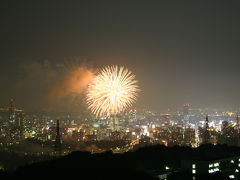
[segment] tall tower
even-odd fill
[[[183,115],[186,116],[189,114],[189,110],[190,104],[184,104],[183,107]]]
[[[23,110],[16,110],[15,115],[15,126],[16,130],[18,130],[19,135],[20,139],[23,139],[24,135],[24,128],[25,114]]]
[[[190,104],[184,104],[183,107],[183,119],[182,117],[183,124],[189,124],[190,123],[189,118],[189,110]]]
[[[12,97],[10,100],[10,105],[8,109],[9,109],[9,122],[8,123],[10,128],[12,128],[15,124],[15,107],[13,105],[14,100]]]
[[[203,140],[204,145],[205,144],[210,143],[210,139],[209,124],[208,115],[207,114],[206,119],[205,123],[206,121],[204,134]]]
[[[208,115],[206,117],[206,130],[208,130],[209,126]]]
[[[56,134],[55,145],[54,151],[56,154],[60,156],[61,154],[61,143],[59,129],[59,120],[57,120]]]

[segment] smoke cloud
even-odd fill
[[[93,72],[88,69],[84,66],[83,66],[72,68],[66,72],[62,79],[56,82],[53,86],[49,88],[47,95],[47,98],[49,98],[49,103],[54,105],[55,106],[61,106],[69,111],[72,107],[74,109],[75,106],[80,104],[82,102],[82,98],[86,91],[87,86],[93,77]]]
[[[93,71],[85,65],[77,63],[72,63],[69,66],[68,63],[60,64],[52,64],[47,60],[46,60],[42,62],[37,62],[25,63],[20,67],[19,78],[16,84],[13,85],[12,92],[16,97],[16,101],[29,111],[37,111],[76,112],[82,110],[86,108],[84,104],[84,98],[88,83],[90,82],[94,75]]]

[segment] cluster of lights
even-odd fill
[[[192,164],[192,173],[195,174],[196,174],[196,168],[195,170],[196,166],[195,164]]]
[[[210,174],[211,173],[214,173],[218,171],[220,171],[219,168],[219,163],[217,162],[218,163],[210,164],[209,163],[209,168],[212,168],[208,170]]]

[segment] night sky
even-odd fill
[[[6,3],[1,2],[0,9],[0,46],[1,50],[0,57],[0,107],[8,106],[10,97],[15,98],[17,106],[21,107],[27,111],[47,110],[48,102],[45,97],[49,88],[55,87],[67,72],[64,67],[69,65],[84,66],[92,70],[109,65],[122,65],[128,68],[135,74],[141,88],[138,100],[134,106],[138,108],[144,108],[160,112],[181,107],[183,103],[189,103],[196,107],[235,108],[240,106],[240,60],[240,1],[217,0],[199,1],[162,0],[142,1],[119,1],[115,0],[103,1],[60,1],[10,1]],[[69,105],[68,108],[73,109],[78,107]],[[60,107],[61,111],[67,110]],[[74,104],[79,98],[75,98]]]

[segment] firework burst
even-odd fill
[[[100,72],[96,75],[88,86],[87,97],[87,103],[90,109],[97,117],[102,116],[108,116],[115,115],[119,113],[123,110],[132,105],[136,101],[138,89],[137,81],[135,80],[135,76],[128,69],[124,69],[124,67],[112,66],[108,66],[98,71]]]

